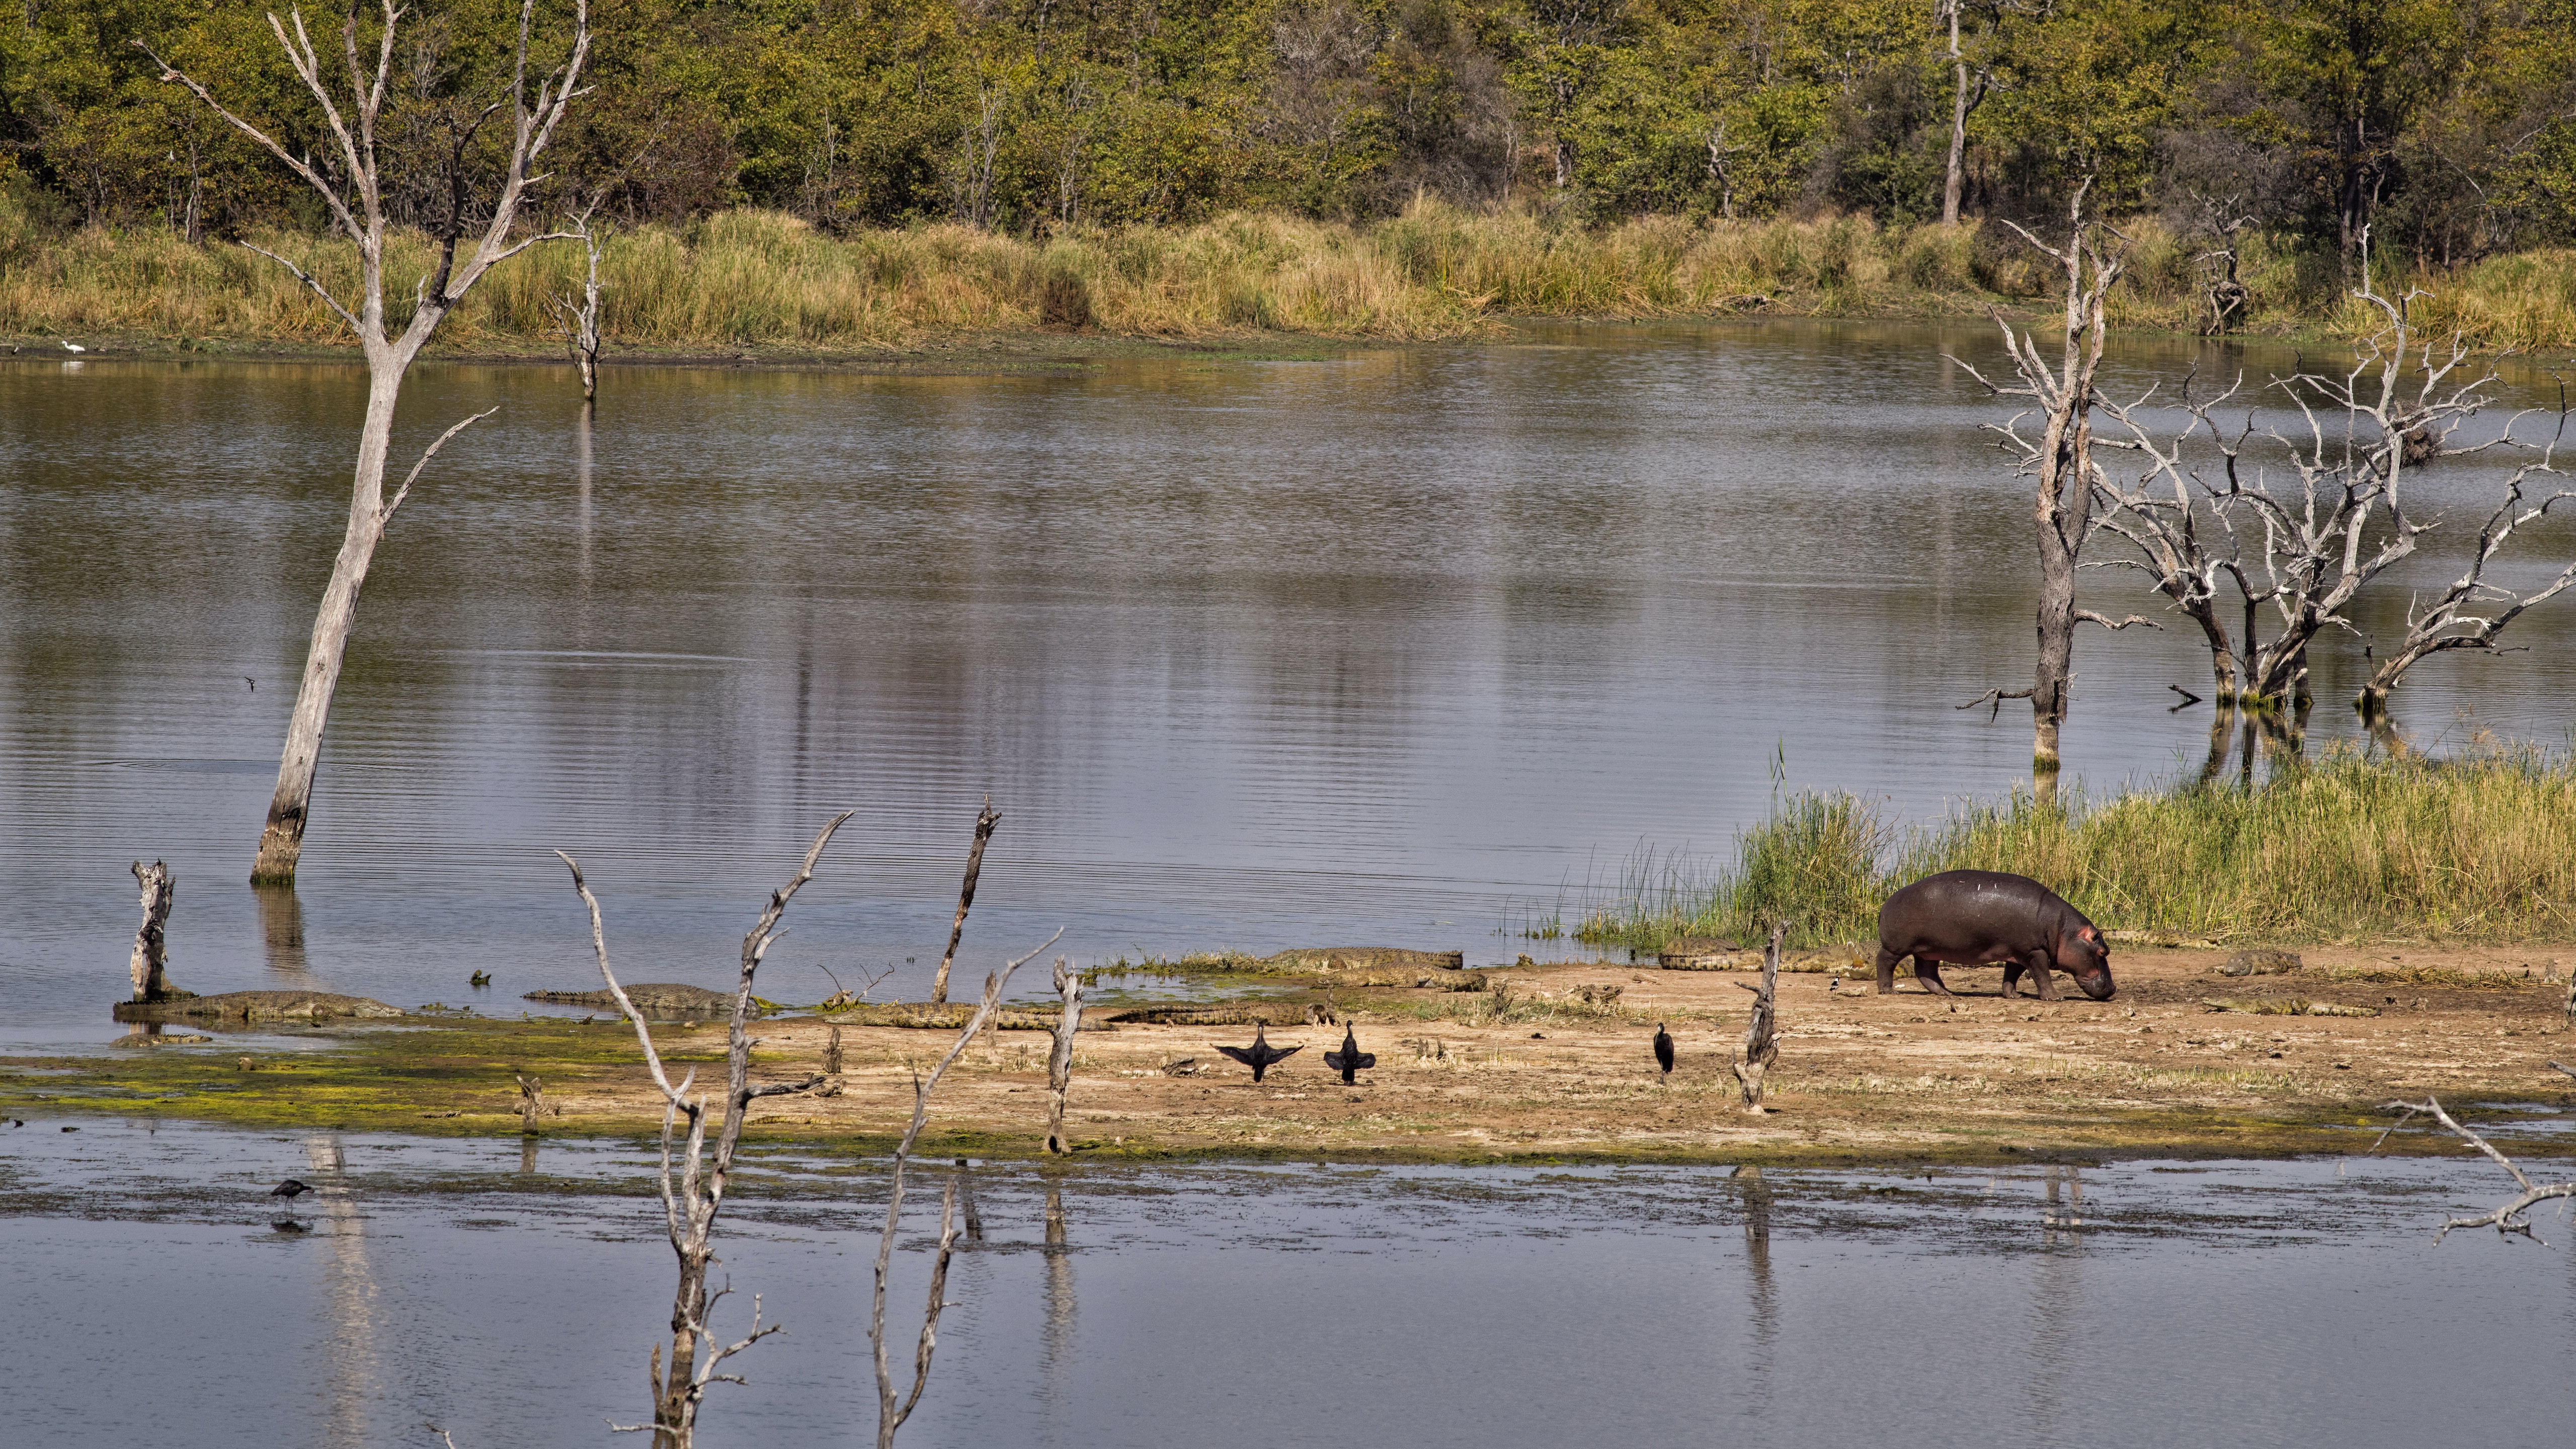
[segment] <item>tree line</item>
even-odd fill
[[[1064,227],[1186,222],[1238,207],[1363,219],[1429,194],[1463,205],[1527,204],[1585,222],[1649,213],[1747,218],[1838,209],[1893,223],[2056,214],[2081,177],[2110,214],[2162,213],[2180,229],[2220,239],[2259,229],[2350,258],[2367,227],[2381,248],[2438,267],[2576,236],[2576,0],[876,0],[605,0],[595,11],[594,98],[566,136],[550,186],[556,208],[597,200],[614,219],[669,222],[744,204],[788,211],[830,230],[942,220],[1039,236]],[[267,224],[323,229],[311,195],[173,87],[138,41],[190,73],[224,75],[250,108],[317,153],[323,132],[269,33],[266,0],[24,0],[0,26],[0,186],[41,222],[175,228],[193,240]],[[458,174],[498,140],[474,124],[516,42],[518,7],[503,0],[426,0],[407,22],[382,134],[395,219],[436,230]],[[339,34],[344,14],[308,14],[316,33]]]

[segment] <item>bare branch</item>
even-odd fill
[[[359,318],[338,301],[320,281],[296,262],[247,241],[239,241],[239,245],[282,265],[328,306],[363,340],[367,334]]]
[[[909,1394],[899,1405],[887,1354],[885,1307],[887,1280],[905,1192],[905,1179],[912,1151],[925,1124],[930,1100],[944,1074],[995,1012],[1008,981],[1018,968],[1054,945],[1066,929],[1061,927],[1037,948],[988,976],[980,1003],[926,1079],[916,1077],[913,1113],[892,1157],[888,1205],[875,1262],[869,1333],[872,1346],[880,1412],[877,1440],[879,1449],[891,1449],[897,1432],[919,1401],[928,1373],[947,1260],[954,1243],[953,1202],[944,1202],[941,1246],[935,1267],[933,1288],[916,1357],[916,1376]]]
[[[2143,616],[2131,614],[2116,622],[2093,610],[2080,608],[2074,611],[2075,620],[2080,623],[2087,622],[2097,624],[2115,632],[2134,626],[2143,626],[2160,630],[2161,626]]]
[[[404,500],[425,467],[447,442],[473,424],[496,413],[499,409],[497,405],[478,413],[470,415],[451,426],[423,452],[392,497],[381,509],[381,519],[388,522]]]
[[[726,1100],[711,1165],[706,1154],[707,1103],[689,1097],[694,1070],[673,1085],[652,1039],[650,1027],[614,974],[605,940],[601,909],[575,860],[558,850],[590,915],[594,949],[605,985],[636,1033],[648,1072],[665,1100],[658,1185],[665,1205],[666,1228],[680,1266],[667,1365],[658,1344],[653,1349],[651,1378],[655,1400],[653,1428],[659,1442],[688,1449],[706,1389],[711,1383],[741,1381],[719,1371],[722,1362],[778,1329],[760,1324],[760,1299],[755,1297],[752,1329],[745,1338],[727,1345],[716,1338],[706,1323],[710,1308],[730,1289],[707,1287],[707,1270],[714,1261],[712,1233],[723,1202],[749,1103],[759,1097],[806,1089],[821,1079],[753,1088],[747,1081],[751,1042],[745,1030],[757,966],[779,933],[778,924],[791,898],[810,880],[823,850],[853,812],[844,812],[821,828],[791,881],[773,891],[745,940],[729,1033]],[[685,1121],[685,1144],[675,1153],[674,1140]]]
[[[2428,1115],[2504,1169],[2523,1191],[2518,1197],[2489,1213],[2476,1218],[2449,1218],[2436,1233],[2435,1244],[2441,1242],[2452,1229],[2493,1226],[2501,1235],[2516,1234],[2541,1243],[2526,1214],[2530,1207],[2552,1199],[2576,1198],[2576,1182],[2537,1185],[2518,1165],[2478,1134],[2456,1121],[2435,1098],[2429,1097],[2422,1102],[2390,1102],[2384,1106],[2404,1113],[2371,1148],[2374,1153],[2390,1136],[2419,1114]]]

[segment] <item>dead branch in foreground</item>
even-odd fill
[[[899,1405],[887,1356],[885,1311],[887,1280],[905,1192],[905,1178],[912,1151],[925,1124],[929,1103],[942,1077],[995,1012],[1011,974],[1060,940],[1065,928],[1061,928],[1037,948],[988,976],[979,1005],[926,1078],[915,1077],[915,1105],[905,1132],[893,1156],[888,1206],[875,1262],[869,1332],[880,1408],[877,1449],[891,1449],[897,1432],[921,1399],[935,1348],[937,1323],[944,1307],[945,1280],[956,1240],[956,1181],[952,1176],[943,1191],[939,1236],[922,1327],[916,1346],[914,1381]]]
[[[2538,1239],[2526,1214],[2528,1209],[2546,1200],[2576,1198],[2576,1182],[2536,1185],[2520,1167],[2483,1138],[2451,1117],[2435,1099],[2429,1096],[2422,1102],[2390,1102],[2382,1105],[2387,1109],[2400,1109],[2404,1113],[2373,1146],[2373,1151],[2418,1114],[2430,1115],[2443,1126],[2504,1168],[2524,1190],[2519,1197],[2481,1217],[2448,1219],[2435,1235],[2437,1245],[2453,1229],[2493,1226],[2501,1235],[2518,1234],[2547,1246],[2544,1240]]]
[[[1787,922],[1775,922],[1766,948],[1760,987],[1735,983],[1756,994],[1740,1059],[1731,1060],[1731,1069],[1741,1085],[1746,1113],[1756,1115],[1763,1114],[1764,1075],[1777,1058],[1775,994]]]
[[[751,1086],[748,1073],[752,1042],[746,1032],[756,972],[791,898],[808,881],[830,839],[854,812],[843,812],[821,828],[794,877],[773,893],[744,942],[729,1033],[727,1087],[711,1171],[705,1167],[707,1101],[687,1096],[696,1076],[694,1067],[676,1084],[670,1081],[646,1020],[613,974],[599,905],[573,858],[557,850],[590,914],[596,956],[606,987],[634,1028],[651,1078],[665,1099],[659,1181],[668,1235],[680,1265],[668,1365],[657,1342],[651,1353],[649,1379],[655,1400],[651,1425],[613,1425],[616,1432],[653,1431],[655,1449],[690,1449],[698,1411],[708,1385],[717,1381],[741,1383],[739,1376],[717,1372],[722,1362],[779,1329],[761,1324],[761,1299],[755,1295],[751,1329],[743,1339],[727,1344],[717,1339],[706,1323],[713,1306],[730,1288],[707,1289],[707,1270],[714,1260],[711,1233],[721,1207],[750,1101],[797,1090],[812,1083]],[[686,1120],[685,1146],[675,1170],[672,1139],[681,1118]]]
[[[989,794],[984,801],[975,824],[972,844],[962,883],[960,899],[952,927],[952,933],[934,980],[931,996],[932,1003],[946,1002],[949,977],[964,925],[977,887],[981,862],[990,838],[1001,817],[992,809]]]

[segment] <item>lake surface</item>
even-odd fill
[[[244,885],[320,584],[340,534],[361,374],[326,364],[0,363],[0,918],[1,1044],[100,1042],[136,920],[130,860],[165,858],[178,874],[174,979],[199,991],[291,984],[516,1011],[522,990],[592,982],[583,918],[550,849],[575,852],[599,889],[627,979],[723,982],[756,906],[831,811],[860,812],[792,914],[763,994],[811,1002],[860,970],[897,969],[879,994],[921,995],[945,937],[971,819],[987,791],[1003,813],[963,955],[970,976],[1065,925],[1073,958],[1370,941],[1512,959],[1523,928],[1580,904],[1642,849],[1721,854],[1782,788],[1852,789],[1915,821],[2026,778],[2028,715],[1952,709],[1990,686],[2028,683],[2033,572],[2028,493],[1977,429],[2006,415],[1944,352],[1991,370],[2001,353],[1984,327],[1738,323],[1540,328],[1521,344],[1359,351],[1326,361],[1238,362],[1184,352],[1035,376],[929,377],[678,368],[613,371],[599,423],[585,432],[566,368],[425,366],[406,394],[401,452],[478,407],[503,409],[442,453],[377,554],[331,727],[297,896],[263,901]],[[2096,787],[2169,777],[2204,753],[2208,710],[2165,711],[2207,669],[2183,629],[2084,639],[2067,758]],[[2425,663],[2399,697],[2400,722],[2437,747],[2485,731],[2564,744],[2576,676],[2576,600],[2516,625],[2525,654]],[[2123,343],[2115,383],[2290,366],[2288,351]],[[2444,578],[2496,473],[2484,461],[2424,475],[2455,521],[2409,578]],[[2334,639],[2319,660],[2317,737],[2347,736],[2361,641]],[[2550,521],[2516,557],[2519,578],[2576,549],[2576,526]],[[2155,612],[2133,576],[2088,575],[2092,603]],[[2515,401],[2555,401],[2535,371],[2512,379]],[[2382,592],[2373,627],[2389,632],[2403,589]]]
[[[2561,1446],[2576,1403],[2576,1231],[2544,1211],[2541,1246],[2479,1231],[2431,1242],[2442,1216],[2489,1209],[2510,1194],[2489,1163],[2357,1159],[2284,1163],[2133,1163],[1907,1175],[1695,1169],[1098,1168],[1051,1180],[1032,1167],[977,1165],[967,1175],[984,1237],[956,1260],[930,1389],[900,1442],[920,1446],[1176,1444],[1237,1437],[1282,1444],[1756,1443],[1788,1449],[1897,1440],[1931,1446]],[[435,1443],[422,1424],[446,1427],[464,1449],[600,1443],[642,1409],[645,1352],[668,1316],[673,1263],[635,1146],[278,1136],[92,1120],[76,1135],[39,1121],[0,1137],[0,1288],[20,1325],[12,1442],[117,1448]],[[723,1324],[741,1332],[755,1291],[784,1331],[733,1361],[749,1385],[715,1388],[701,1424],[707,1446],[865,1443],[876,1418],[865,1336],[868,1273],[883,1202],[880,1166],[765,1156],[722,1230]],[[895,1279],[890,1322],[918,1312],[940,1176],[925,1172]],[[265,1187],[290,1174],[320,1186],[281,1233]]]

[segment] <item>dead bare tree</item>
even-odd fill
[[[595,404],[601,343],[599,325],[602,291],[599,268],[606,237],[592,227],[588,208],[571,222],[571,235],[583,243],[586,254],[586,269],[581,297],[577,302],[570,293],[547,292],[545,299],[578,369],[586,406]]]
[[[2540,1243],[2526,1214],[2530,1208],[2548,1200],[2576,1198],[2576,1182],[2537,1185],[2519,1166],[2484,1139],[2452,1118],[2435,1099],[2429,1096],[2422,1102],[2388,1102],[2383,1108],[2404,1113],[2373,1146],[2373,1151],[2418,1114],[2428,1115],[2503,1168],[2523,1190],[2517,1198],[2480,1217],[2447,1219],[2434,1238],[2437,1245],[2454,1229],[2494,1226],[2500,1235],[2517,1234]]]
[[[2576,494],[2558,490],[2525,510],[2525,483],[2535,474],[2562,476],[2553,465],[2555,437],[2538,460],[2518,468],[2506,482],[2504,498],[2482,528],[2474,552],[2460,575],[2429,602],[2409,607],[2407,634],[2396,650],[2378,658],[2374,671],[2354,702],[2365,720],[2380,721],[2387,716],[2387,696],[2409,667],[2428,655],[2455,650],[2499,651],[2496,638],[2518,615],[2576,585],[2576,563],[2570,563],[2547,586],[2527,594],[2485,582],[2485,567],[2517,529],[2544,516],[2553,505]],[[2478,606],[2502,605],[2482,614]]]
[[[1084,987],[1079,973],[1068,970],[1066,961],[1059,956],[1054,966],[1054,983],[1060,997],[1061,1013],[1054,1035],[1050,1061],[1050,1112],[1046,1148],[1050,1154],[1063,1155],[1071,1151],[1063,1130],[1076,1036],[1081,1022],[1080,998]]]
[[[318,112],[330,146],[321,159],[291,150],[267,128],[224,106],[208,87],[136,41],[162,70],[161,81],[182,85],[229,124],[274,156],[320,196],[334,231],[355,245],[360,263],[359,297],[345,302],[300,263],[247,242],[240,244],[286,267],[357,335],[368,366],[369,384],[346,529],[317,617],[269,811],[251,877],[253,883],[291,884],[299,861],[319,751],[359,596],[374,551],[401,500],[440,447],[483,413],[455,425],[430,446],[389,501],[382,490],[397,400],[409,367],[442,321],[493,266],[557,233],[517,236],[519,206],[571,102],[588,91],[579,83],[591,43],[586,0],[573,0],[572,29],[561,60],[529,87],[535,0],[521,0],[516,47],[506,79],[448,149],[445,214],[434,231],[439,253],[431,274],[416,281],[411,312],[399,330],[389,332],[385,302],[386,180],[377,144],[405,8],[380,0],[374,36],[361,37],[362,5],[351,3],[339,36],[345,87],[331,79],[298,9],[290,11],[291,25],[270,14],[271,30]],[[508,158],[489,201],[476,196],[467,159],[482,128],[506,110],[512,127]],[[480,214],[479,231],[461,259],[458,250]],[[372,64],[361,54],[365,38],[374,40]]]
[[[1777,1059],[1775,1002],[1777,981],[1787,924],[1783,921],[1774,924],[1765,952],[1760,987],[1736,984],[1756,994],[1740,1056],[1731,1056],[1730,1067],[1740,1084],[1747,1114],[1760,1115],[1767,1111],[1763,1104],[1765,1073]]]
[[[972,843],[950,938],[935,977],[931,997],[933,1003],[944,1003],[947,999],[947,985],[964,925],[977,887],[981,862],[988,842],[1001,817],[992,808],[987,794],[975,823]]]
[[[2188,375],[2175,406],[2187,416],[2180,432],[2168,439],[2160,435],[2150,411],[2154,390],[2129,405],[2104,397],[2100,407],[2128,436],[2098,438],[2100,448],[2140,452],[2148,460],[2134,485],[2124,486],[2103,468],[2095,485],[2105,507],[2097,526],[2130,541],[2140,557],[2112,560],[2101,566],[2133,568],[2147,573],[2154,587],[2200,627],[2210,652],[2214,699],[2223,712],[2234,704],[2240,690],[2238,653],[2220,609],[2221,579],[2232,577],[2245,604],[2245,640],[2253,640],[2255,593],[2246,580],[2240,546],[2227,513],[2210,505],[2217,492],[2184,457],[2196,434],[2206,431],[2232,487],[2252,420],[2231,435],[2211,414],[2241,392],[2241,379],[2211,399],[2194,400]],[[2224,537],[2224,550],[2209,534]]]
[[[814,1081],[753,1086],[748,1077],[752,1041],[747,1034],[755,974],[792,896],[810,879],[825,847],[854,812],[843,812],[818,832],[793,879],[774,891],[744,942],[728,1038],[727,1081],[711,1166],[706,1159],[707,1103],[704,1094],[691,1099],[695,1068],[673,1084],[653,1041],[650,1027],[612,971],[600,907],[573,858],[558,850],[590,915],[594,947],[604,984],[637,1034],[650,1077],[665,1100],[659,1181],[668,1235],[679,1264],[668,1363],[658,1342],[651,1352],[649,1378],[655,1404],[652,1424],[611,1427],[619,1432],[653,1432],[655,1449],[689,1449],[704,1393],[713,1382],[741,1382],[740,1377],[719,1372],[724,1361],[779,1329],[761,1324],[760,1298],[755,1295],[751,1330],[742,1339],[725,1343],[709,1329],[708,1315],[730,1286],[708,1289],[708,1269],[715,1257],[711,1237],[729,1183],[733,1160],[753,1099],[807,1089]],[[675,1162],[674,1136],[685,1119],[684,1143]]]
[[[148,866],[137,859],[130,868],[140,887],[140,902],[143,915],[129,963],[133,1002],[161,1001],[172,994],[166,979],[166,923],[172,907],[175,889],[174,878],[164,863],[157,860]]]
[[[2296,492],[2276,492],[2259,472],[2250,481],[2233,469],[2217,503],[2252,515],[2262,525],[2262,578],[2247,589],[2249,599],[2270,603],[2275,616],[2274,639],[2246,650],[2241,695],[2262,708],[2303,707],[2310,699],[2308,654],[2316,637],[2329,627],[2358,632],[2345,612],[2368,583],[2415,551],[2418,536],[2435,525],[2408,512],[2405,488],[2409,466],[2433,456],[2457,456],[2510,442],[2510,436],[2466,447],[2449,446],[2454,431],[2487,401],[2491,373],[2463,385],[2455,380],[2469,349],[2456,334],[2444,344],[2418,342],[2407,319],[2406,299],[2386,299],[2366,280],[2355,296],[2380,310],[2385,323],[2341,376],[2303,372],[2275,382],[2306,423],[2298,440],[2272,432],[2297,480]]]
[[[2081,554],[2096,525],[2092,411],[2097,400],[2095,380],[2104,345],[2107,295],[2123,273],[2125,240],[2085,214],[2090,177],[2078,187],[2070,205],[2068,242],[2062,249],[2049,246],[2015,223],[2014,230],[2065,269],[2062,355],[2052,368],[2033,338],[1995,314],[2019,381],[2000,387],[1963,362],[1959,364],[1997,396],[2026,398],[2033,405],[2004,424],[1988,425],[2035,483],[2035,517],[2041,564],[2041,587],[2036,623],[2038,652],[2033,687],[2020,691],[1992,690],[1961,708],[2013,698],[2030,698],[2034,716],[2034,783],[2043,795],[2051,795],[2060,765],[2059,733],[2068,714],[2074,632],[2078,622],[2093,622],[2115,630],[2151,622],[2136,614],[2117,621],[2075,605],[2075,586]],[[2036,414],[2042,422],[2036,437],[2021,432],[2022,421]],[[2105,234],[2117,243],[2105,249]]]
[[[956,1181],[952,1177],[943,1190],[939,1235],[922,1327],[916,1345],[914,1377],[908,1394],[898,1399],[888,1360],[886,1330],[887,1281],[905,1194],[905,1181],[911,1155],[926,1121],[931,1098],[943,1076],[997,1009],[1006,984],[1019,967],[1051,947],[1064,934],[1062,926],[1044,944],[988,976],[979,1005],[926,1078],[916,1076],[914,1110],[892,1159],[888,1205],[875,1262],[869,1330],[879,1402],[878,1449],[891,1449],[896,1433],[917,1405],[925,1389],[936,1342],[936,1327],[945,1304],[944,1285],[956,1238]]]

